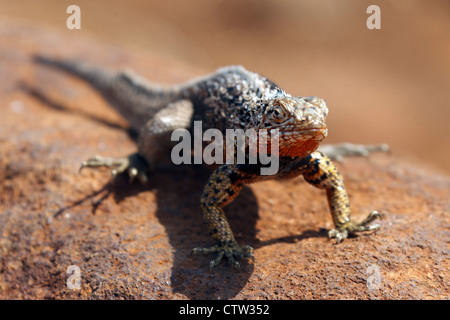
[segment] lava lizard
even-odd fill
[[[219,264],[225,256],[233,266],[239,268],[238,258],[253,257],[253,248],[249,246],[239,246],[226,219],[223,208],[236,198],[244,185],[268,179],[290,178],[302,175],[307,182],[320,189],[325,189],[335,228],[329,231],[329,237],[341,241],[352,233],[379,229],[380,224],[368,225],[381,216],[377,211],[373,211],[360,223],[350,220],[350,205],[341,175],[331,160],[348,155],[365,155],[374,151],[388,151],[387,145],[323,145],[322,151],[316,151],[320,142],[328,135],[325,121],[328,111],[325,100],[315,97],[299,97],[291,96],[265,77],[247,70],[240,66],[232,66],[219,69],[215,73],[175,86],[164,88],[146,81],[131,71],[111,72],[80,61],[55,59],[43,56],[35,56],[34,60],[39,63],[65,70],[85,80],[98,90],[129,123],[131,128],[139,132],[137,143],[138,153],[121,158],[95,156],[83,162],[81,167],[111,167],[113,175],[125,172],[145,183],[148,179],[146,174],[165,154],[169,154],[173,144],[170,137],[173,130],[182,128],[192,130],[194,120],[201,120],[203,131],[214,127],[225,133],[225,129],[279,129],[279,171],[274,175],[260,175],[261,164],[222,164],[212,174],[202,193],[201,204],[207,226],[214,245],[208,248],[193,248],[192,254],[218,254],[210,263],[211,268]]]

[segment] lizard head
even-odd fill
[[[265,111],[264,116],[263,127],[270,129],[279,129],[279,156],[300,157],[304,157],[316,150],[319,144],[327,135],[327,128],[325,120],[328,113],[328,109],[324,100],[316,97],[291,97],[275,98],[270,101]]]

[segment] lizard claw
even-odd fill
[[[239,246],[234,241],[233,243],[224,245],[220,245],[218,244],[208,248],[194,248],[191,253],[191,254],[195,255],[200,254],[206,254],[217,253],[216,258],[210,261],[210,270],[212,271],[214,267],[218,265],[222,261],[225,256],[229,262],[235,269],[240,270],[240,263],[235,259],[247,258],[251,258],[254,262],[254,257],[253,253],[254,249],[250,246]]]
[[[127,157],[116,158],[110,157],[95,156],[83,161],[80,167],[79,172],[81,172],[83,168],[87,167],[94,168],[101,167],[105,167],[114,168],[111,172],[112,176],[115,177],[120,174],[127,172],[130,179],[130,183],[134,181],[137,178],[140,182],[144,184],[148,182],[148,178],[145,172],[146,172],[148,166],[144,159],[138,154],[133,154]]]
[[[377,211],[372,211],[363,221],[359,223],[352,221],[346,223],[336,229],[330,230],[328,234],[330,238],[336,238],[338,243],[347,238],[349,234],[353,234],[359,232],[377,230],[381,227],[379,224],[372,225],[368,225],[373,221],[378,218],[382,219],[382,215]]]

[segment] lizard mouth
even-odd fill
[[[311,139],[315,139],[319,141],[323,140],[328,135],[328,131],[327,127],[322,127],[318,128],[311,128],[300,130],[298,130],[294,132],[285,132],[281,135],[289,140],[295,140],[300,142],[303,141]]]
[[[328,129],[325,127],[322,128],[312,129],[309,130],[309,132],[314,134],[317,138],[320,138],[320,141],[327,137],[328,133]]]
[[[327,132],[327,128],[325,127],[321,128],[313,128],[301,130],[299,132],[308,134],[309,133],[322,133]]]

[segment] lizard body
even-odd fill
[[[114,167],[113,174],[127,171],[131,176],[135,176],[144,182],[148,179],[145,172],[159,161],[162,156],[169,154],[172,146],[170,135],[176,129],[192,130],[194,120],[200,120],[204,131],[215,127],[224,133],[228,129],[279,129],[279,170],[275,175],[267,176],[260,174],[261,163],[252,164],[244,163],[223,164],[214,171],[205,187],[200,201],[208,229],[214,244],[211,248],[194,248],[192,253],[217,253],[217,257],[210,262],[211,268],[218,264],[225,256],[233,266],[240,267],[236,259],[253,256],[251,246],[239,246],[226,219],[223,208],[235,199],[244,185],[267,179],[290,178],[302,175],[308,183],[325,190],[335,228],[329,232],[329,237],[335,237],[339,242],[352,233],[378,229],[379,225],[368,225],[381,215],[374,210],[361,224],[350,219],[350,206],[341,175],[329,157],[316,149],[327,134],[326,118],[328,111],[325,101],[316,97],[295,97],[285,92],[271,81],[260,75],[249,71],[239,66],[221,68],[212,74],[186,83],[165,88],[150,83],[131,72],[111,72],[80,62],[60,60],[39,56],[37,62],[66,70],[89,82],[127,119],[133,129],[139,130],[138,154],[116,159],[96,156],[82,163],[82,167],[96,167],[103,166]],[[363,146],[347,145],[338,150],[330,146],[327,153],[336,158],[349,153],[364,154],[374,151],[385,150],[386,146]]]

